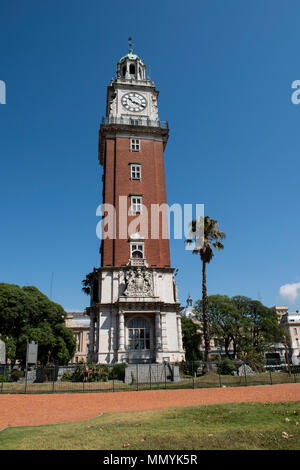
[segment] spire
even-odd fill
[[[129,54],[132,54],[133,52],[133,48],[132,39],[131,35],[128,39],[129,43]]]
[[[117,62],[117,78],[128,80],[141,80],[146,81],[146,67],[142,60],[139,57],[139,56],[133,53],[133,45],[132,38],[131,35],[128,39],[129,48],[129,52]]]

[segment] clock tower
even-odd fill
[[[173,269],[170,264],[169,241],[164,229],[167,225],[166,196],[164,166],[164,151],[168,138],[168,123],[159,120],[157,103],[159,91],[146,75],[146,66],[134,52],[130,41],[129,53],[120,59],[117,65],[116,76],[107,88],[106,115],[102,120],[99,133],[99,161],[103,168],[103,192],[104,214],[101,248],[101,267],[94,270],[90,305],[87,309],[91,319],[90,326],[89,359],[99,363],[128,362],[175,362],[184,360],[182,340],[180,308]],[[107,214],[106,206],[113,207],[114,214],[109,223],[114,226],[107,229],[104,222]]]

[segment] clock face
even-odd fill
[[[145,97],[142,95],[138,93],[134,92],[131,92],[124,95],[123,96],[121,100],[122,105],[126,110],[134,112],[139,112],[145,109],[147,105],[147,101]]]

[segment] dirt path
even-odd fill
[[[275,402],[300,401],[300,384],[281,384],[283,385],[237,387],[224,389],[220,388],[185,390],[166,390],[130,392],[100,393],[59,394],[23,395],[0,395],[0,430],[8,426],[21,426],[55,424],[80,421],[95,417],[104,412],[119,412],[161,409],[171,407],[213,403],[234,402]]]

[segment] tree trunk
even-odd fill
[[[225,338],[224,342],[225,352],[226,355],[229,359],[229,346],[230,342],[229,340]]]
[[[237,346],[235,341],[233,341],[234,354],[234,358],[236,359],[237,353]]]
[[[202,289],[203,311],[203,331],[205,350],[204,357],[206,362],[210,362],[210,339],[209,324],[208,303],[207,295],[206,282],[206,264],[203,260],[202,273]]]

